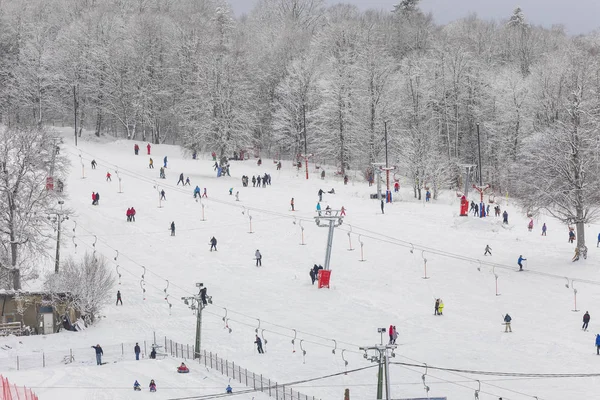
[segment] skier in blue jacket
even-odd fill
[[[321,206],[319,202],[318,202],[316,206],[316,210],[319,216],[321,215]]]
[[[523,271],[523,268],[522,261],[528,260],[522,257],[524,256],[520,255],[518,259],[519,271]]]
[[[598,334],[597,333],[595,342],[597,349],[597,355],[600,355],[600,334]]]

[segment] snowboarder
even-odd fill
[[[109,182],[107,181],[112,181],[110,172],[107,171],[106,176],[106,181]]]
[[[116,305],[120,304],[118,303],[120,302],[122,306],[123,304],[121,296],[120,290],[117,291],[117,296]]]
[[[134,352],[135,354],[136,360],[139,360],[139,357],[141,350],[139,345],[136,341],[136,344],[134,348]]]
[[[168,160],[166,155],[163,160],[164,164],[164,168],[168,168],[167,167]]]
[[[547,228],[546,224],[544,223],[542,227],[542,234],[540,235],[545,236],[546,236]]]
[[[506,210],[505,210],[502,215],[503,215],[503,224],[508,224],[508,214]]]
[[[160,193],[160,200],[165,200],[166,202],[165,192],[163,188]]]
[[[196,186],[193,193],[195,199],[198,195],[199,198],[201,195],[199,186]]]
[[[157,390],[155,381],[153,379],[150,381],[149,388],[150,392],[156,392],[156,390]]]
[[[492,250],[490,246],[486,244],[484,256],[486,256],[488,254],[491,256],[492,255],[491,250]]]
[[[97,162],[96,162],[94,158],[91,162],[91,165],[92,169],[96,169]]]
[[[95,346],[90,346],[95,349],[95,350],[97,365],[101,365],[102,363],[102,359],[103,351],[100,345],[98,344]]]
[[[236,191],[235,198],[236,201],[239,201],[239,191]]]
[[[394,332],[393,325],[390,325],[388,330],[389,340],[389,344],[393,344],[393,338]]]
[[[178,186],[181,181],[182,186],[186,185],[185,184],[184,179],[184,175],[182,172],[179,177],[179,181],[178,179],[177,184]]]
[[[150,155],[151,153],[151,145],[149,142],[146,147],[147,147],[147,155]]]
[[[505,333],[507,332],[511,332],[512,334],[511,323],[512,319],[508,313],[504,316],[505,329]]]
[[[191,186],[190,178],[188,177],[186,177],[186,180],[184,186],[186,185],[190,185]]]
[[[136,380],[133,386],[134,391],[141,391],[141,386],[137,380]]]
[[[151,157],[149,160],[149,168],[152,169],[154,168],[153,164],[153,160]]]
[[[591,317],[588,311],[587,310],[583,317],[583,323],[582,330],[587,331],[589,322]]]
[[[229,384],[226,388],[226,393],[230,394],[233,393],[232,389],[230,385]]]
[[[529,223],[528,224],[528,230],[530,233],[533,229],[534,223],[533,219],[530,219]]]
[[[291,198],[290,204],[291,206],[291,211],[295,211],[294,204],[294,198]]]
[[[528,260],[522,257],[524,256],[520,255],[518,259],[519,271],[523,271],[523,268],[522,261],[524,261]]]
[[[170,226],[171,236],[175,236],[175,224],[173,220]]]
[[[258,249],[257,249],[255,253],[256,265],[257,266],[262,266],[262,255]]]
[[[257,335],[256,334],[256,338],[254,343],[257,345],[257,349],[259,354],[264,354],[264,352],[262,346],[262,342],[261,338]]]
[[[319,202],[318,202],[316,206],[316,210],[319,216],[321,216],[321,206]]]
[[[319,202],[323,201],[322,200],[322,196],[324,192],[322,189],[319,189],[318,194],[319,198]]]
[[[439,301],[438,310],[438,315],[443,315],[444,304],[442,299],[440,297]]]
[[[439,298],[435,300],[434,311],[434,315],[439,315],[439,303],[440,299]]]
[[[202,197],[207,198],[207,188],[204,188],[203,191]]]
[[[139,147],[138,144],[134,144],[134,154],[137,155],[138,155],[139,151]]]
[[[384,206],[385,204],[383,199],[381,199],[381,205],[380,203],[382,214],[384,214]]]
[[[215,252],[216,250],[217,252],[217,246],[216,248],[217,243],[217,239],[213,236],[210,240],[211,248],[210,246],[210,251],[212,252],[214,247]]]

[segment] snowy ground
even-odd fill
[[[322,182],[312,168],[309,181],[287,161],[279,172],[270,158],[259,168],[254,161],[232,161],[232,177],[217,178],[208,156],[195,161],[176,146],[153,145],[154,170],[148,168],[145,144],[140,142],[140,156],[133,155],[133,141],[98,141],[86,135],[75,149],[69,133],[62,151],[70,155],[73,171],[64,188],[69,197],[64,203],[76,213],[64,226],[63,257],[97,249],[113,267],[119,265],[121,280],[124,307],[109,304],[100,323],[84,332],[34,337],[0,339],[13,348],[0,353],[0,366],[10,365],[17,353],[23,358],[43,351],[64,353],[68,348],[87,349],[97,343],[105,347],[159,338],[194,344],[195,316],[179,299],[195,293],[195,282],[203,282],[215,302],[204,311],[202,347],[261,375],[283,383],[343,372],[342,348],[350,370],[370,366],[357,347],[379,343],[378,327],[398,326],[400,343],[394,361],[461,369],[523,373],[591,373],[600,358],[594,350],[595,322],[600,316],[595,239],[599,226],[588,228],[589,259],[571,263],[574,246],[567,243],[567,228],[549,218],[536,219],[533,233],[526,230],[528,219],[504,197],[500,204],[509,211],[510,226],[502,226],[500,218],[460,218],[456,194],[448,192],[432,203],[417,202],[405,188],[382,216],[378,203],[367,195],[376,192],[356,176],[345,187],[326,166],[327,178]],[[97,387],[115,387],[105,398],[127,399],[132,397],[126,390],[136,378],[145,386],[152,377],[162,386],[181,389],[159,394],[163,399],[213,393],[205,387],[196,389],[198,374],[183,378],[173,372],[178,360],[166,360],[159,363],[121,361],[103,366],[66,366],[2,372],[14,383],[31,385],[42,398],[101,398]],[[481,381],[480,399],[580,398],[600,391],[599,378],[543,378],[497,377],[428,370],[425,379],[431,397],[472,398]],[[315,263],[323,263],[327,229],[317,227],[313,221],[318,189],[336,188],[336,195],[324,195],[322,206],[345,207],[348,215],[334,237],[331,288],[319,290],[310,283],[308,269]],[[376,369],[371,369],[295,386],[297,391],[323,399],[340,398],[347,387],[355,399],[375,399]],[[393,398],[427,397],[422,381],[423,368],[393,365],[390,372]],[[241,175],[272,174],[272,185],[265,188],[241,187]],[[268,341],[266,355],[258,355],[252,342],[260,319],[260,332]],[[197,203],[191,196],[195,184],[207,189],[209,198]],[[207,372],[202,372],[216,392],[228,383]],[[445,301],[444,317],[433,316],[433,303],[438,296]],[[513,318],[513,334],[503,332],[502,315],[508,312]],[[586,309],[591,315],[590,332],[581,332],[581,318]],[[564,277],[576,280],[578,312],[573,312],[573,290]],[[137,210],[136,223],[126,223],[125,210],[133,205]],[[168,156],[167,180],[157,179],[164,155]],[[180,173],[190,177],[192,187],[175,186]],[[528,259],[525,273],[516,272],[519,253]],[[263,268],[254,267],[254,251],[259,248],[263,255]],[[156,185],[165,190],[167,199],[159,209]],[[91,206],[91,191],[100,191],[100,206]],[[219,252],[209,252],[209,238],[216,236]],[[168,229],[172,220],[177,224],[176,236],[171,238]],[[227,193],[229,188],[240,192],[240,203]],[[539,236],[543,221],[548,224],[548,237]],[[483,257],[485,244],[491,245],[493,256]],[[290,197],[295,197],[296,213],[289,210]],[[500,296],[496,296],[494,272],[498,275]],[[145,299],[140,287],[145,266]],[[364,262],[360,262],[360,239],[364,244]],[[89,168],[92,157],[99,163],[96,171]],[[105,182],[106,171],[112,172],[112,182]],[[171,310],[165,300],[166,279]],[[425,257],[429,279],[423,279]],[[301,220],[306,244],[301,246]],[[120,360],[120,355],[107,354],[107,359]],[[94,386],[76,392],[73,386]],[[120,194],[116,169],[122,179]],[[252,234],[247,210],[251,208]],[[498,263],[494,271],[486,262]],[[80,153],[85,167],[83,180]]]

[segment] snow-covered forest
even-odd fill
[[[597,128],[600,97],[599,37],[592,35],[572,38],[560,27],[548,29],[527,24],[526,11],[517,9],[503,21],[485,21],[473,16],[441,27],[419,9],[419,0],[402,0],[392,10],[361,12],[352,5],[325,6],[323,0],[260,0],[250,14],[236,19],[225,0],[37,0],[27,2],[8,0],[0,3],[0,111],[4,124],[65,125],[131,139],[183,145],[190,150],[215,151],[221,157],[246,148],[277,158],[291,158],[306,151],[315,155],[315,161],[333,165],[343,174],[348,168],[363,171],[373,162],[383,162],[385,126],[389,134],[390,159],[413,183],[417,197],[424,186],[447,188],[459,184],[461,163],[477,164],[477,123],[480,127],[483,177],[496,191],[524,198],[530,211],[550,205],[568,209],[559,216],[567,223],[582,223],[595,215],[589,203],[598,186],[594,173],[599,169]],[[558,190],[563,198],[539,198],[540,191]],[[556,163],[558,157],[573,155],[563,166]],[[550,137],[570,134],[562,143]],[[548,181],[549,171],[557,176]]]

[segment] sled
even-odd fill
[[[189,370],[189,369],[187,370],[177,370],[177,373],[181,373],[183,374],[191,372]]]
[[[134,387],[134,391],[141,391],[141,387]]]

